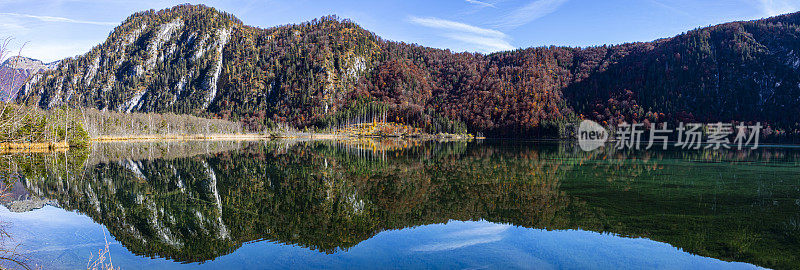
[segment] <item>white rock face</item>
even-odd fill
[[[100,56],[97,56],[92,62],[91,66],[87,68],[87,71],[85,76],[84,77],[84,83],[87,87],[90,85],[94,78],[99,68],[100,60]]]
[[[138,77],[144,75],[145,71],[146,71],[145,68],[140,65],[137,65],[134,69],[133,75],[137,76]]]
[[[126,59],[126,55],[124,54],[122,54],[115,63],[114,65],[115,67],[119,67]]]
[[[206,42],[209,36],[206,34],[197,45],[195,48],[195,53],[192,58],[192,60],[196,61],[204,55],[206,50],[205,45]]]
[[[179,18],[161,26],[155,37],[148,45],[148,58],[146,62],[146,69],[152,69],[155,65],[156,61],[158,58],[159,51],[163,44],[168,40],[183,27],[184,23],[182,19]]]
[[[207,162],[204,159],[202,164],[208,176],[210,181],[209,186],[209,190],[214,196],[214,203],[216,207],[217,212],[216,221],[216,225],[218,233],[218,237],[222,239],[229,239],[229,234],[226,226],[221,218],[223,212],[221,199],[219,193],[217,186],[217,179],[214,170],[210,168]]]
[[[64,102],[67,103],[69,102],[74,95],[75,94],[75,90],[71,88],[69,88],[69,91],[68,89],[65,99],[64,97]]]
[[[102,89],[103,92],[107,92],[111,90],[112,90],[113,87],[115,82],[116,82],[116,78],[114,76],[110,76],[108,77],[108,81],[106,84]]]
[[[795,54],[794,50],[792,50],[788,53],[788,57],[785,63],[786,65],[790,66],[794,69],[796,70],[800,69],[800,57],[799,57]]]
[[[214,67],[214,72],[211,78],[207,83],[208,92],[205,99],[202,109],[203,110],[207,109],[210,104],[214,99],[216,95],[217,89],[217,84],[219,76],[222,70],[223,55],[223,51],[224,47],[229,40],[232,28],[225,29],[219,30],[217,32],[218,39],[216,43],[217,47],[216,52],[217,61]]]
[[[29,93],[26,92],[34,86],[42,77],[42,75],[40,74],[36,74],[26,83],[25,87],[22,88],[19,94],[21,95],[25,95]],[[41,92],[45,89],[39,89],[39,94],[41,94]]]
[[[366,69],[366,61],[363,56],[353,57],[353,62],[351,67],[347,69],[346,74],[347,72],[347,76],[351,79],[358,79],[359,74],[364,72]]]
[[[64,77],[59,77],[56,82],[56,88],[55,95],[51,96],[48,105],[48,109],[51,109],[55,107],[60,102],[63,92],[62,93],[63,85],[63,81]]]
[[[146,92],[145,90],[140,90],[130,99],[122,105],[116,109],[118,110],[116,111],[123,111],[127,113],[128,113],[132,112],[134,108],[136,108],[139,103]]]
[[[178,44],[174,43],[170,46],[170,48],[167,53],[167,56],[172,56],[176,50],[177,49],[177,45]],[[163,56],[161,56],[160,59],[160,61],[163,61]]]
[[[142,32],[146,29],[148,25],[146,24],[142,24],[139,28],[135,30],[129,35],[126,38],[123,42],[122,46],[125,47],[131,44],[137,40],[141,35]]]
[[[141,170],[141,162],[134,161],[130,159],[125,159],[127,160],[119,161],[118,163],[133,173],[135,177],[136,177],[141,180],[147,181],[146,177]]]
[[[175,86],[174,89],[173,93],[173,97],[170,103],[170,105],[174,104],[184,91],[185,91],[188,80],[194,76],[194,71],[190,71],[188,75],[189,76],[182,76],[181,78]]]

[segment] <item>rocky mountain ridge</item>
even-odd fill
[[[329,128],[373,119],[377,116],[434,132],[481,132],[491,136],[541,137],[562,134],[566,127],[580,119],[592,119],[610,127],[621,122],[734,121],[761,122],[789,134],[800,130],[800,25],[800,14],[790,14],[756,21],[736,22],[692,30],[678,36],[655,41],[583,48],[541,47],[489,54],[459,53],[385,40],[349,21],[330,16],[305,23],[265,28],[246,26],[232,15],[205,6],[183,5],[169,9],[135,13],[114,30],[106,41],[84,55],[64,60],[57,69],[34,76],[19,99],[47,109],[65,105],[129,112],[165,112],[184,113],[243,121],[253,131],[283,123],[299,128]]]
[[[7,58],[0,66],[0,89],[0,101],[11,100],[15,98],[18,91],[29,77],[34,74],[54,69],[57,67],[60,61],[56,61],[49,63],[45,63],[39,60],[34,59],[21,56],[16,56]]]

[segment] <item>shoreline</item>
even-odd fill
[[[269,136],[258,134],[196,134],[194,135],[165,135],[161,136],[155,135],[121,136],[101,136],[97,138],[92,138],[90,142],[126,142],[149,141],[183,141],[206,140],[259,140],[270,139]]]
[[[61,141],[63,142],[55,142],[33,143],[0,143],[0,154],[19,153],[38,153],[61,152],[68,151],[70,147],[67,142]]]
[[[396,139],[419,140],[431,140],[444,139],[461,140],[484,139],[481,137],[476,137],[469,135],[447,134],[425,134],[414,136],[359,136],[348,133],[292,133],[287,135],[263,134],[207,134],[185,135],[169,135],[157,136],[151,135],[129,136],[103,136],[91,139],[92,142],[124,142],[147,141],[179,141],[202,140],[238,140],[242,141],[253,140],[297,139],[331,140],[336,139],[362,139],[366,138],[375,139]]]
[[[480,140],[485,138],[468,135],[446,134],[424,134],[413,136],[360,136],[347,133],[292,133],[287,135],[263,134],[206,134],[184,135],[158,135],[114,136],[103,136],[88,140],[92,143],[129,142],[163,142],[186,141],[252,141],[275,140],[350,140],[373,139],[379,140],[383,139],[396,140],[466,140],[470,141],[475,139]],[[44,143],[0,143],[0,154],[29,153],[42,153],[63,152],[77,147],[70,147],[67,142],[46,142]]]

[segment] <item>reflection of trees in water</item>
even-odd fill
[[[206,155],[235,150],[241,148],[245,142],[239,141],[217,141],[213,140],[207,141],[146,141],[117,143],[113,142],[107,143],[94,143],[89,147],[88,152],[87,165],[94,165],[100,163],[104,163],[115,162],[121,160],[137,160],[172,159],[182,157],[188,157],[202,154]]]
[[[534,161],[522,159],[500,159],[475,157],[479,152],[458,154],[466,147],[434,145],[457,152],[444,156],[425,148],[399,150],[408,153],[382,162],[367,162],[348,151],[317,144],[306,147],[297,147],[282,155],[266,156],[261,159],[243,159],[239,162],[221,163],[232,166],[220,171],[217,175],[220,179],[228,179],[220,189],[236,195],[226,199],[227,205],[235,209],[225,222],[241,229],[243,239],[255,239],[266,236],[270,239],[304,246],[326,252],[348,248],[372,236],[379,231],[442,222],[452,219],[467,220],[485,219],[526,225],[556,220],[555,213],[570,205],[570,200],[557,191],[557,166],[541,167]],[[237,218],[233,216],[249,215],[253,218]],[[527,172],[510,174],[511,170]]]
[[[694,253],[717,258],[753,262],[766,266],[783,267],[797,263],[797,228],[785,214],[785,206],[746,210],[756,201],[798,195],[781,187],[760,187],[767,195],[751,192],[763,183],[739,183],[716,193],[708,191],[717,189],[702,171],[706,167],[689,165],[729,161],[764,164],[771,170],[793,170],[799,159],[796,151],[777,149],[751,152],[747,156],[737,152],[677,151],[625,152],[610,150],[586,153],[569,144],[539,145],[452,142],[399,144],[369,141],[365,142],[304,142],[294,145],[277,142],[258,142],[238,150],[221,152],[210,151],[187,157],[160,155],[167,158],[148,158],[138,153],[136,159],[117,158],[67,157],[62,161],[45,158],[28,164],[25,183],[32,194],[57,200],[66,209],[80,211],[106,226],[119,241],[136,254],[165,257],[179,261],[204,261],[231,252],[245,242],[263,239],[297,245],[328,253],[345,250],[381,231],[456,220],[486,220],[533,228],[560,229],[580,229],[645,237],[669,243]],[[763,215],[773,215],[765,223],[752,222]],[[697,179],[677,179],[692,174],[698,175]],[[714,195],[712,206],[708,194]]]
[[[14,242],[11,235],[5,230],[10,224],[0,220],[0,269],[9,269],[13,268],[30,269],[29,263],[27,258],[19,254],[16,250],[18,246]],[[19,170],[11,155],[0,155],[0,203],[4,204],[9,202],[13,196],[12,192],[12,188],[18,180]]]
[[[799,198],[800,178],[800,150],[784,148],[764,148],[752,151],[677,151],[623,152],[609,151],[584,162],[562,189],[586,202],[594,211],[604,213],[600,226],[582,226],[586,230],[611,232],[625,236],[644,237],[671,244],[688,252],[718,259],[749,262],[772,268],[797,268],[800,264],[800,231],[784,225],[796,215],[799,205],[792,203]]]
[[[74,156],[64,161],[45,158],[30,163],[26,174],[25,185],[35,195],[56,199],[63,208],[77,210],[104,224],[114,236],[134,253],[166,257],[182,261],[203,261],[230,252],[244,242],[265,239],[299,245],[325,252],[348,248],[384,230],[441,222],[451,219],[472,220],[485,218],[490,220],[531,224],[542,219],[554,219],[552,209],[567,207],[569,200],[556,190],[556,181],[543,172],[557,168],[536,168],[537,173],[509,177],[508,163],[523,168],[537,166],[534,161],[526,160],[495,162],[488,158],[469,157],[481,153],[465,154],[466,144],[401,147],[385,149],[386,158],[382,162],[364,158],[344,148],[324,143],[310,143],[288,148],[259,143],[243,150],[182,158],[143,160],[117,159],[92,165],[82,170],[74,167],[85,162]],[[462,157],[468,158],[469,162],[457,162]]]

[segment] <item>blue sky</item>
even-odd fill
[[[394,1],[370,1],[364,0],[342,1],[282,0],[221,1],[86,0],[0,0],[0,37],[14,36],[14,53],[26,42],[21,55],[49,61],[84,53],[104,40],[112,29],[128,16],[137,11],[170,7],[184,2],[202,3],[233,14],[249,25],[265,27],[306,21],[329,14],[351,19],[367,29],[387,39],[458,51],[490,52],[547,45],[588,46],[650,40],[672,36],[695,28],[731,21],[757,19],[800,10],[800,0],[545,0],[462,0],[426,1],[416,0]]]

